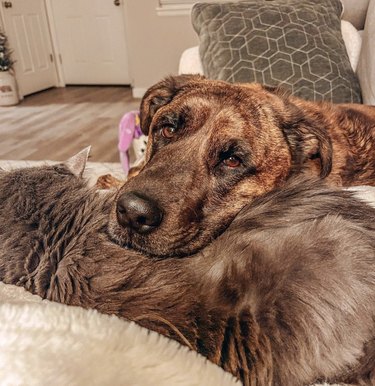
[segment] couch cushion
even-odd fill
[[[341,0],[344,9],[342,19],[348,21],[355,26],[357,30],[362,30],[364,27],[369,0]]]
[[[363,97],[363,102],[366,104],[375,105],[375,30],[375,0],[371,0],[367,14],[365,29],[363,33],[362,45],[359,62],[357,69],[357,73],[360,81]]]
[[[192,10],[192,23],[200,38],[200,51],[205,75],[210,78],[236,82],[258,82],[273,86],[280,85],[290,90],[295,95],[312,100],[327,100],[335,102],[361,102],[359,83],[351,67],[341,34],[340,21],[342,6],[340,0],[321,0],[317,2],[313,0],[254,0],[235,3],[197,3]]]

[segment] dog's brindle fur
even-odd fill
[[[107,234],[108,214],[115,198],[110,195],[100,195],[89,189],[63,165],[0,173],[0,281],[21,286],[33,293],[54,301],[88,308],[130,319],[190,346],[243,381],[244,385],[271,386],[302,386],[321,380],[353,382],[364,385],[375,385],[375,210],[352,198],[348,192],[330,190],[318,184],[289,182],[285,188],[257,199],[242,210],[225,232],[199,254],[186,259],[150,259],[133,250],[124,249],[111,242]]]
[[[190,254],[206,245],[226,228],[235,215],[246,203],[282,184],[292,175],[303,172],[320,176],[330,183],[341,186],[360,185],[375,185],[375,107],[356,105],[338,105],[309,102],[291,96],[279,90],[268,88],[258,84],[230,84],[225,82],[208,80],[200,76],[184,76],[167,78],[149,89],[141,102],[141,123],[143,132],[149,135],[146,164],[139,174],[124,185],[118,196],[130,192],[152,198],[163,212],[163,219],[160,225],[148,234],[139,234],[130,227],[117,225],[116,213],[113,213],[112,234],[118,241],[151,255],[161,256]],[[237,157],[242,161],[239,167],[226,167],[223,161],[231,156]],[[169,140],[160,135],[164,127],[172,127],[176,131]]]

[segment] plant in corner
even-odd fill
[[[8,39],[6,35],[2,32],[0,30],[0,71],[7,71],[11,70],[14,62],[11,58],[11,51],[9,50],[8,43]]]
[[[5,33],[0,30],[0,106],[8,106],[17,104],[19,101],[18,97],[16,80],[15,80],[13,72],[13,66],[14,62],[11,57],[11,52],[8,43],[8,39]]]

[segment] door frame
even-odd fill
[[[51,0],[44,0],[45,5],[46,9],[49,30],[51,38],[54,60],[58,81],[57,87],[64,87],[66,86],[64,78],[61,56],[58,46],[57,34],[53,15],[52,6]]]

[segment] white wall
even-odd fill
[[[149,87],[164,77],[171,74],[177,74],[179,59],[182,53],[185,49],[198,44],[198,39],[191,25],[190,15],[172,16],[158,16],[156,10],[159,5],[159,0],[124,0],[126,21],[127,27],[127,41],[128,39],[130,73],[132,78],[133,94],[139,97]]]

